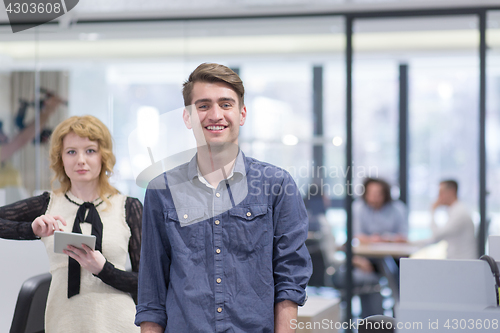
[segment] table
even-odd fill
[[[297,328],[296,333],[324,333],[329,332],[334,333],[338,332],[334,324],[340,325],[340,299],[336,298],[327,298],[316,296],[310,296],[304,306],[298,308]]]
[[[411,243],[397,243],[381,242],[379,243],[360,244],[352,247],[354,254],[372,258],[383,258],[389,256],[398,259],[403,257],[407,257],[421,249],[421,246],[416,245]]]
[[[415,244],[409,243],[385,242],[380,242],[378,243],[373,243],[361,244],[352,247],[353,254],[376,259],[376,263],[379,270],[388,280],[388,284],[392,292],[392,296],[397,304],[399,300],[399,268],[396,263],[395,260],[399,259],[403,257],[408,257],[419,250],[421,246]]]

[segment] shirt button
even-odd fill
[[[188,215],[186,214],[184,214],[183,218],[186,219],[188,218]]]
[[[216,250],[217,255],[218,254],[222,253],[221,252],[221,251],[218,247]]]
[[[221,196],[220,193],[216,193],[216,197],[220,198],[219,197]]]
[[[220,279],[222,278],[217,278],[216,282],[219,284],[220,284],[222,280]]]
[[[251,212],[247,212],[246,214],[248,218],[249,217],[252,215]]]
[[[215,220],[215,224],[218,225],[220,224],[220,221],[219,220]]]
[[[222,308],[220,307],[218,307],[217,310],[218,313],[221,313],[222,312]]]

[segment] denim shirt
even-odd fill
[[[285,170],[247,157],[240,151],[236,160],[232,177],[223,181],[214,189],[207,187],[198,177],[196,155],[190,162],[165,173],[151,181],[146,192],[143,216],[142,250],[141,256],[136,324],[146,321],[153,322],[165,327],[165,332],[274,332],[274,305],[281,301],[290,300],[300,305],[304,305],[306,298],[305,288],[312,271],[311,259],[305,245],[308,228],[307,214],[298,189],[292,178]]]

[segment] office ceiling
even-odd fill
[[[190,16],[219,16],[243,15],[266,9],[267,15],[279,7],[280,13],[290,10],[318,12],[318,8],[328,8],[329,12],[337,11],[377,9],[434,8],[447,6],[494,5],[500,6],[500,0],[301,0],[192,0],[186,3],[179,0],[160,1],[156,0],[81,0],[75,9],[61,18],[76,23],[45,25],[38,29],[12,34],[9,25],[0,26],[0,63],[6,65],[37,58],[42,60],[122,58],[180,56],[195,56],[199,54],[277,54],[341,52],[345,47],[343,18],[338,16],[260,19],[241,19],[177,21],[131,22],[77,24],[84,20],[99,20],[127,18],[166,17]],[[404,18],[357,20],[354,25],[356,49],[370,51],[390,49],[397,50],[475,50],[478,44],[477,15],[451,17]],[[500,47],[500,11],[494,11],[488,14],[488,45],[495,48]],[[215,45],[232,45],[221,49]]]
[[[164,18],[240,16],[250,15],[252,16],[309,13],[334,12],[350,12],[354,11],[407,9],[482,6],[500,6],[500,0],[188,0],[140,0],[81,0],[78,4],[70,13],[73,21],[131,19]],[[7,23],[7,17],[4,6],[0,6],[0,22]]]
[[[112,14],[131,16],[145,14],[154,12],[168,16],[179,14],[183,16],[201,16],[209,14],[217,14],[222,15],[231,13],[240,14],[303,12],[316,12],[324,10],[335,11],[347,11],[397,9],[461,6],[499,5],[499,0],[375,0],[192,0],[188,1],[182,0],[144,0],[140,1],[134,0],[86,0],[80,2],[76,9],[78,13],[84,17]]]

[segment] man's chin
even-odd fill
[[[212,150],[224,151],[225,150],[238,150],[238,144],[233,142],[221,141],[215,140],[211,140],[206,142],[207,147]]]
[[[220,140],[209,140],[211,141],[207,141],[207,145],[210,145],[212,147],[224,146],[229,144],[230,143]]]

